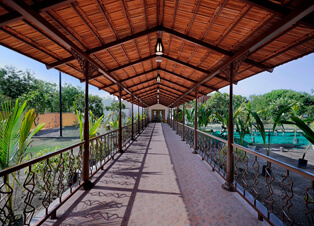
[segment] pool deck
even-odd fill
[[[80,190],[57,211],[58,220],[47,220],[43,225],[267,225],[267,223],[258,221],[256,211],[252,208],[235,192],[227,192],[220,187],[225,181],[216,173],[197,155],[193,155],[191,150],[167,124],[159,123],[151,123],[144,131],[126,150],[124,154],[117,155],[115,159],[109,163],[105,170],[97,173],[92,179],[95,184],[94,188],[88,191]]]

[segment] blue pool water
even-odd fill
[[[294,132],[286,132],[284,133],[280,132],[276,135],[273,135],[271,138],[271,144],[293,144],[294,134]],[[296,138],[300,141],[299,142],[296,146],[305,146],[309,144],[309,142],[301,133],[297,133],[297,134]],[[263,144],[262,136],[261,136],[259,132],[254,132],[255,143],[259,144]],[[246,134],[244,140],[245,142],[250,143],[251,143],[251,136],[250,134]],[[239,134],[236,132],[234,132],[234,136],[235,138],[239,138]],[[217,131],[213,134],[219,136],[221,132]],[[268,142],[268,136],[266,136],[266,142]],[[227,132],[226,134],[223,135],[227,135]]]

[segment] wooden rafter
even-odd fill
[[[9,5],[30,21],[43,30],[57,41],[68,49],[72,49],[82,56],[93,65],[97,67],[99,71],[105,75],[111,81],[116,83],[123,88],[123,89],[131,94],[131,93],[127,88],[122,85],[115,79],[100,65],[89,56],[82,50],[78,47],[70,40],[54,27],[48,22],[37,12],[28,5],[23,1],[19,0],[14,0],[6,2]]]
[[[77,1],[75,0],[56,0],[52,1],[50,0],[46,0],[44,1],[35,3],[29,7],[32,7],[35,11],[39,13],[48,11],[49,10],[63,6],[72,2]],[[26,18],[17,11],[13,11],[6,14],[4,14],[0,16],[0,27],[2,27],[14,22],[17,21],[25,19]]]
[[[173,105],[185,96],[191,92],[202,84],[205,83],[220,73],[221,73],[221,70],[248,52],[252,52],[259,47],[269,40],[277,35],[308,14],[313,12],[314,8],[314,2],[308,2],[302,5],[286,16],[286,17],[279,21],[276,25],[265,32],[252,42],[240,50],[234,55],[227,60],[216,69],[210,73],[195,85],[187,92],[174,102],[170,105]]]

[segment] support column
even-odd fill
[[[88,100],[89,86],[89,78],[99,69],[94,65],[89,63],[85,58],[75,51],[76,50],[71,49],[72,54],[76,58],[79,63],[84,75],[85,81],[85,98],[84,119],[83,137],[84,141],[84,147],[82,151],[82,178],[84,191],[85,190],[91,189],[94,185],[89,179],[89,141],[90,143],[89,136],[89,117]]]
[[[178,114],[179,110],[178,112],[179,108],[178,105],[176,110],[177,114],[175,115],[177,115],[176,120],[176,130],[177,128],[176,133],[177,135],[178,133],[178,121],[179,119]]]
[[[175,116],[174,111],[175,111],[173,107],[172,109],[173,113],[173,117],[172,126],[173,130],[175,130],[175,123],[174,125],[175,121]]]
[[[131,128],[132,126],[131,131],[131,139],[134,140],[134,124],[133,109],[133,104],[134,106],[133,101],[134,97],[132,95],[132,103],[131,118]]]
[[[62,120],[62,88],[61,75],[61,71],[59,71],[59,96],[60,100],[59,98],[60,113],[60,137],[62,137],[62,123],[63,125]]]
[[[234,63],[231,63],[230,67],[229,86],[229,113],[228,134],[228,145],[227,160],[226,179],[226,183],[221,186],[225,189],[229,191],[233,190],[232,186],[231,186],[234,180],[234,163],[233,148],[232,146],[234,138],[234,131],[233,110],[233,91],[234,71]]]
[[[169,123],[170,127],[171,127],[172,120],[171,122],[172,118],[172,115],[171,108],[169,108],[169,115],[170,115],[169,119]]]
[[[185,104],[183,104],[182,117],[183,120],[182,125],[183,126],[182,131],[182,141],[185,141]]]
[[[144,109],[142,105],[142,120],[141,124],[142,126],[142,130],[144,130]]]
[[[120,153],[124,153],[124,151],[122,149],[122,117],[121,102],[122,90],[121,86],[118,86],[119,90],[119,117],[118,124],[119,122],[118,138],[118,149]]]
[[[198,90],[198,87],[196,87],[195,90],[195,102],[196,100],[195,105],[195,118],[194,133],[194,149],[193,154],[197,154],[198,153],[197,150],[198,147],[197,142],[198,144],[197,135],[197,117],[198,113],[197,106]]]
[[[140,134],[140,116],[139,107],[139,103],[140,103],[138,99],[138,121],[137,119],[138,123],[138,134]]]
[[[84,147],[82,155],[83,159],[82,174],[82,179],[84,183],[83,186],[84,190],[88,190],[92,188],[94,185],[89,179],[89,109],[88,104],[89,86],[88,88],[89,82],[88,83],[89,77],[89,63],[90,62],[86,61],[84,70],[85,84],[85,99],[84,118],[84,135],[83,133],[84,141]]]

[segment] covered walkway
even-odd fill
[[[115,159],[108,166],[105,171],[99,171],[92,179],[96,186],[89,191],[80,190],[57,211],[58,220],[47,220],[44,225],[58,225],[62,224],[71,225],[98,225],[102,224],[111,225],[211,225],[260,225],[264,223],[257,220],[257,214],[237,193],[227,192],[220,187],[224,180],[196,155],[191,154],[192,151],[168,125],[158,123],[149,125],[141,135],[127,148],[125,153],[117,155]]]

